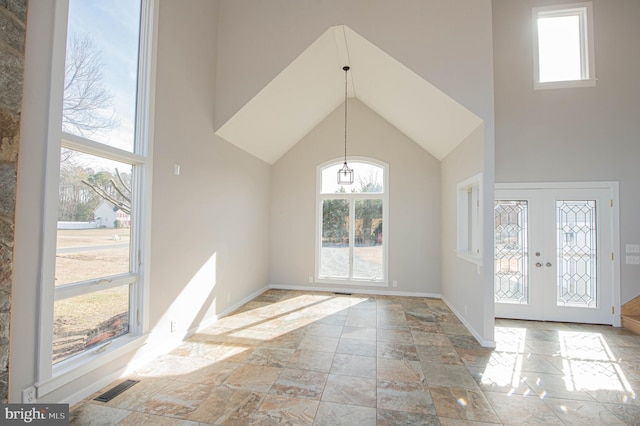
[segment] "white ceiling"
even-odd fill
[[[483,121],[438,89],[346,26],[336,26],[330,28],[313,43],[241,109],[214,133],[271,165],[344,102],[344,65],[349,65],[349,97],[354,96],[441,161]]]

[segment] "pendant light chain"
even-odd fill
[[[345,109],[344,114],[345,130],[344,132],[345,136],[344,141],[345,139],[344,156],[345,160],[345,164],[348,162],[346,161],[347,155],[347,107],[348,93],[347,86],[348,88],[347,79],[347,74],[349,69],[348,65],[343,68],[345,72]]]
[[[347,113],[348,91],[348,80],[347,73],[351,67],[347,66],[344,66],[343,69],[345,72],[345,92],[344,115],[345,119],[344,140],[344,163],[342,168],[338,172],[338,184],[343,185],[349,185],[353,184],[354,180],[354,171],[348,167],[347,160],[347,120],[348,116]]]

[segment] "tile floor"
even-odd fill
[[[356,295],[348,296],[329,293],[270,290],[184,342],[181,346],[128,377],[141,381],[106,404],[91,399],[115,385],[117,381],[71,409],[71,423],[75,425],[350,425],[477,425],[496,424],[519,425],[599,425],[640,424],[640,401],[635,393],[640,391],[640,335],[606,326],[503,320],[496,321],[496,350],[482,348],[442,301],[435,299]]]

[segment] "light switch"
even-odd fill
[[[640,253],[640,244],[626,244],[626,253]]]
[[[174,163],[174,175],[178,176],[179,174],[180,176],[180,165],[176,163],[175,165]]]
[[[628,256],[627,254],[626,259],[626,264],[633,265],[640,265],[640,256]]]

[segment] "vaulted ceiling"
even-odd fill
[[[214,133],[271,165],[344,102],[344,75],[343,66],[348,65],[351,69],[348,74],[348,95],[358,99],[441,161],[483,121],[440,90],[346,26],[333,26],[325,32],[254,97]]]

